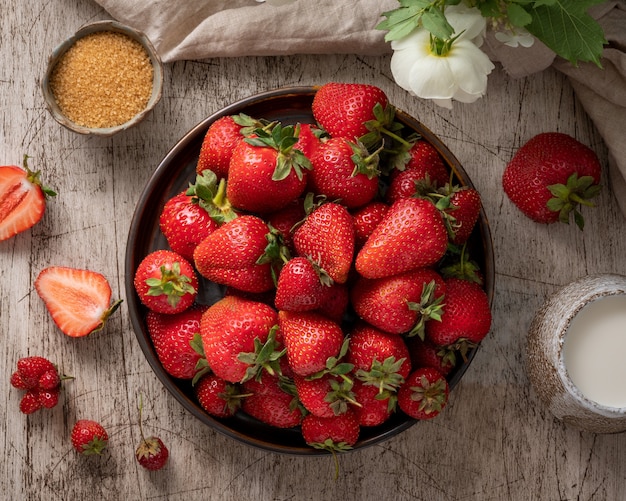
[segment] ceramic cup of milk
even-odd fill
[[[566,423],[587,431],[598,433],[626,432],[626,276],[611,274],[600,274],[581,278],[561,288],[543,304],[534,317],[528,332],[526,350],[526,365],[530,381],[538,395],[552,413]]]

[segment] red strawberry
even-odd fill
[[[142,439],[135,452],[135,456],[140,465],[146,469],[152,471],[159,470],[164,467],[169,457],[169,451],[160,438],[151,435],[150,437]]]
[[[198,204],[193,202],[193,197],[182,192],[167,201],[160,216],[160,228],[171,249],[189,261],[193,261],[193,252],[198,244],[209,234],[218,228],[218,223],[211,218],[205,209]]]
[[[433,367],[440,371],[443,375],[448,375],[456,364],[456,356],[455,351],[445,347],[435,345],[428,339],[423,340],[416,336],[407,340],[407,346],[409,350],[412,365],[414,368],[425,367]]]
[[[51,370],[44,373],[39,379],[39,387],[45,390],[49,390],[57,388],[61,382],[61,378],[56,370],[53,371]]]
[[[469,187],[462,187],[453,190],[449,197],[449,206],[445,212],[450,223],[451,233],[451,241],[455,244],[460,245],[466,242],[469,238],[479,217],[482,204],[480,196],[477,190]]]
[[[492,317],[488,297],[484,290],[476,283],[461,279],[451,278],[446,280],[446,287],[444,311],[439,322],[427,322],[426,327],[426,334],[429,340],[439,346],[453,347],[461,350],[462,355],[470,348],[476,345],[486,336],[490,329]]]
[[[50,409],[55,407],[58,403],[60,394],[60,387],[56,387],[51,389],[40,388],[37,393],[37,397],[42,406],[42,407]]]
[[[147,439],[144,434],[142,420],[142,401],[139,406],[139,424],[141,440],[135,451],[135,456],[139,464],[146,469],[152,471],[159,470],[164,467],[169,457],[169,451],[161,439],[156,436],[149,436]]]
[[[22,413],[28,415],[33,413],[37,411],[42,408],[42,404],[38,396],[38,390],[28,390],[23,396],[20,401],[19,408]]]
[[[249,215],[244,215],[226,223],[203,240],[197,247],[194,253],[194,262],[199,273],[209,280],[248,292],[266,292],[274,287],[270,262],[259,262],[264,255],[268,241],[267,236],[271,231],[263,220],[255,216]]]
[[[360,430],[358,419],[353,411],[349,410],[342,414],[326,418],[317,416],[310,414],[303,419],[301,427],[303,437],[306,443],[314,448],[326,450],[333,452],[349,450],[355,445],[359,438]]]
[[[349,404],[357,405],[352,389],[353,383],[349,377],[336,375],[327,373],[318,378],[308,378],[300,376],[296,374],[294,378],[295,387],[301,403],[312,414],[322,417],[329,417],[344,413],[349,409]]]
[[[396,201],[390,208],[384,218],[374,230],[369,238],[357,255],[355,263],[357,271],[363,276],[369,278],[380,278],[435,264],[442,258],[446,251],[448,242],[446,229],[439,211],[430,200],[410,198]]]
[[[238,143],[233,152],[229,168],[229,174],[226,194],[232,205],[239,209],[251,212],[269,213],[286,206],[303,193],[307,183],[306,174],[311,167],[309,161],[300,150],[293,148],[297,140],[293,126],[282,126],[278,124],[269,132],[257,128],[254,137],[248,138]]]
[[[71,337],[81,337],[102,329],[110,315],[117,310],[122,300],[111,303],[112,290],[106,278],[98,272],[57,266],[51,266],[41,271],[35,281],[35,287],[58,328],[65,334]]]
[[[450,174],[447,169],[440,154],[432,144],[425,140],[421,139],[414,142],[408,152],[410,156],[409,160],[405,166],[405,170],[412,170],[421,171],[424,178],[427,174],[431,181],[436,181],[439,186],[443,186],[448,182]]]
[[[349,338],[349,349],[345,362],[354,366],[353,370],[356,377],[355,384],[355,398],[360,404],[364,404],[359,397],[369,400],[373,393],[378,400],[386,400],[389,406],[388,411],[393,411],[395,404],[395,394],[411,371],[411,362],[408,350],[403,337],[383,332],[364,323],[359,323],[353,330]],[[370,405],[372,411],[380,416],[380,406]],[[362,384],[373,387],[373,391],[361,388]],[[356,384],[357,380],[360,384]]]
[[[269,349],[268,359],[254,358],[266,342],[274,342],[270,337],[270,332],[277,323],[277,314],[271,307],[265,304],[240,298],[235,296],[228,296],[215,303],[206,310],[202,317],[200,327],[205,356],[213,373],[229,382],[241,382],[257,375],[261,368],[276,361],[280,353],[274,355],[274,349]],[[248,357],[242,358],[243,354],[253,354]]]
[[[325,299],[316,311],[321,314],[341,324],[341,322],[349,306],[349,290],[346,284],[333,283],[330,287],[330,290]]]
[[[416,369],[407,379],[398,392],[398,405],[403,412],[413,418],[422,420],[429,419],[436,417],[447,404],[449,393],[449,386],[444,376],[436,369],[429,367]]]
[[[194,387],[194,392],[197,399],[203,409],[212,416],[222,418],[230,417],[234,415],[241,405],[241,401],[244,396],[240,391],[238,385],[228,382],[214,374],[207,374],[200,378]]]
[[[469,238],[479,217],[482,204],[478,191],[471,187],[446,184],[445,186],[435,191],[429,191],[428,186],[422,190],[418,189],[419,192],[433,201],[441,212],[448,231],[449,238],[452,243],[458,245],[464,244]]]
[[[264,218],[270,227],[277,231],[281,237],[284,244],[291,253],[295,253],[295,249],[293,245],[293,234],[297,224],[304,220],[306,214],[302,199],[297,199],[278,211],[269,214]]]
[[[298,140],[293,149],[299,149],[307,158],[311,158],[317,147],[319,147],[320,143],[319,137],[322,132],[313,124],[302,123],[298,125],[298,129],[296,129]]]
[[[295,257],[287,262],[281,269],[277,284],[275,300],[275,306],[278,310],[297,311],[308,311],[320,308],[326,301],[331,292],[332,279],[314,262],[310,259],[305,257]]]
[[[198,293],[198,280],[192,265],[178,253],[167,250],[156,250],[147,255],[138,266],[134,278],[134,287],[142,303],[152,311],[168,314],[180,313],[188,308],[193,304]]]
[[[390,177],[390,184],[385,197],[390,204],[401,198],[408,198],[414,196],[416,192],[416,188],[421,184],[431,187],[442,187],[448,182],[450,174],[437,150],[426,140],[419,140],[412,144],[408,152],[409,157],[408,161],[402,170],[397,169],[392,171]]]
[[[381,389],[395,390],[404,379],[408,376],[411,369],[410,355],[404,337],[387,333],[360,321],[352,330],[349,337],[349,347],[346,362],[354,366],[354,371],[359,379],[365,380],[376,383]]]
[[[323,204],[312,210],[303,223],[295,232],[293,239],[296,252],[301,256],[306,256],[318,262],[321,267],[335,282],[342,283],[346,282],[352,263],[355,240],[353,218],[345,207],[337,203],[329,202]]]
[[[377,104],[384,110],[389,102],[383,90],[373,85],[331,82],[323,85],[317,90],[312,103],[312,110],[314,117],[332,137],[341,137],[351,141],[361,137],[369,132],[366,123],[377,119],[374,109]]]
[[[365,426],[370,427],[382,424],[389,419],[395,410],[397,399],[394,395],[381,394],[377,386],[366,383],[357,379],[354,382],[353,390],[354,398],[361,405],[357,406],[353,406],[353,410],[359,422],[360,426]]]
[[[20,411],[25,414],[30,414],[41,408],[54,408],[58,403],[62,380],[71,378],[59,374],[56,367],[50,361],[45,358],[37,356],[23,357],[17,361],[17,368],[11,376],[10,381],[12,386],[18,389],[27,390],[20,400]]]
[[[334,200],[349,208],[360,207],[371,201],[376,195],[378,191],[379,172],[378,167],[378,154],[370,155],[363,145],[352,143],[340,137],[336,137],[328,140],[320,145],[312,156],[311,161],[313,168],[309,176],[309,189],[317,195],[324,195],[330,200]]]
[[[374,201],[370,203],[352,213],[354,222],[355,234],[355,248],[360,250],[375,228],[383,218],[390,206],[380,201]]]
[[[210,125],[204,137],[195,171],[200,174],[207,169],[213,171],[218,178],[224,178],[228,176],[229,163],[235,146],[249,133],[256,127],[263,125],[251,117],[243,114],[220,117]]]
[[[242,403],[242,410],[251,416],[262,422],[278,428],[291,428],[300,424],[304,415],[304,411],[299,401],[292,384],[275,376],[264,374],[260,380],[248,380],[243,385],[246,396]]]
[[[41,220],[46,208],[46,197],[55,196],[55,192],[49,188],[42,186],[39,176],[40,172],[32,172],[27,165],[27,158],[25,154],[22,168],[15,166],[0,166],[0,241],[5,240],[32,227]]]
[[[294,373],[301,376],[309,376],[327,368],[327,362],[330,357],[338,357],[344,341],[344,335],[340,325],[336,322],[315,312],[294,312],[280,311],[278,315],[280,329],[287,352],[287,357],[290,366]]]
[[[57,370],[53,363],[43,357],[35,356],[20,358],[17,362],[17,369],[11,377],[11,383],[15,388],[24,390],[38,388],[41,384],[42,377],[46,382],[48,379],[48,374],[53,374],[56,380],[59,380]],[[49,387],[48,383],[43,386]]]
[[[510,199],[526,216],[539,223],[570,222],[570,213],[574,213],[574,220],[581,230],[584,226],[584,220],[578,209],[579,205],[594,206],[589,200],[600,193],[601,166],[597,156],[592,150],[567,134],[552,132],[538,134],[532,138],[519,149],[505,169],[502,180],[504,190]]]
[[[384,331],[394,334],[423,335],[426,322],[432,319],[438,319],[441,313],[441,304],[445,291],[444,279],[432,268],[420,268],[415,270],[376,279],[358,278],[351,290],[351,301],[356,313],[363,319],[372,325]]]
[[[108,444],[108,435],[105,429],[97,421],[82,419],[75,423],[71,433],[71,441],[75,450],[81,454],[86,455],[101,455]]]
[[[174,377],[182,379],[193,379],[200,370],[198,366],[203,357],[193,346],[194,337],[200,333],[200,322],[202,315],[207,308],[195,305],[184,311],[176,314],[165,314],[149,311],[146,316],[148,331],[158,358],[166,372]]]
[[[213,221],[218,225],[236,218],[238,214],[226,196],[226,188],[227,182],[226,178],[219,179],[213,171],[206,169],[201,173],[196,176],[195,183],[190,185],[186,191],[186,195],[191,196],[190,202],[197,205],[204,210]],[[201,230],[203,234],[207,232]]]

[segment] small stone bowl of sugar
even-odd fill
[[[152,44],[145,34],[115,21],[100,21],[84,25],[72,36],[56,47],[49,58],[47,69],[42,82],[42,90],[48,109],[55,120],[65,127],[80,134],[104,136],[110,136],[140,123],[159,101],[162,93],[163,79],[162,63]]]
[[[582,430],[595,433],[613,433],[626,431],[626,364],[623,357],[626,352],[626,276],[614,274],[597,274],[583,277],[564,286],[555,292],[536,313],[528,331],[526,351],[526,365],[530,381],[537,394],[553,415],[567,424]]]

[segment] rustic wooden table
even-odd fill
[[[24,152],[59,193],[36,228],[0,244],[0,396],[0,446],[5,458],[0,463],[0,500],[164,499],[293,500],[475,499],[479,500],[620,499],[626,488],[626,434],[594,435],[564,426],[546,411],[531,388],[523,365],[526,330],[534,313],[547,295],[571,280],[596,272],[626,273],[626,224],[607,180],[596,209],[586,211],[587,227],[583,234],[573,226],[540,226],[523,217],[504,195],[499,181],[506,163],[521,144],[540,131],[559,131],[571,134],[594,149],[606,166],[606,150],[599,135],[582,109],[566,79],[551,70],[520,80],[509,79],[498,67],[491,76],[487,97],[473,105],[456,105],[451,112],[406,95],[391,79],[388,57],[328,56],[258,57],[179,62],[166,65],[163,100],[139,127],[109,139],[78,136],[60,127],[46,111],[39,86],[50,50],[85,22],[109,17],[98,5],[90,1],[62,0],[40,3],[4,0],[1,7],[0,58],[0,164],[20,164]],[[367,449],[342,456],[340,478],[335,481],[332,457],[294,457],[253,449],[209,429],[181,407],[155,377],[137,342],[124,305],[104,331],[83,339],[68,339],[55,328],[32,284],[41,269],[50,265],[68,265],[98,270],[111,281],[116,297],[124,297],[124,261],[127,231],[142,188],[161,159],[182,136],[205,117],[236,100],[261,91],[285,86],[318,84],[333,80],[373,83],[383,88],[393,103],[418,118],[452,149],[482,194],[495,245],[496,279],[493,327],[443,414],[433,421],[419,423],[401,435]],[[8,385],[17,358],[36,354],[49,357],[74,376],[57,408],[26,417],[18,412],[19,392]],[[143,393],[146,432],[159,434],[169,446],[172,459],[163,471],[151,473],[138,466],[133,455],[139,436],[136,405]],[[101,421],[110,432],[110,449],[102,457],[80,458],[71,448],[69,434],[75,419],[92,418]]]

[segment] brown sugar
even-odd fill
[[[76,41],[60,59],[52,72],[50,83],[51,90],[63,114],[70,120],[79,125],[92,128],[105,128],[123,124],[131,119],[146,107],[152,92],[153,68],[148,54],[139,42],[122,33],[107,31],[90,34]]]

